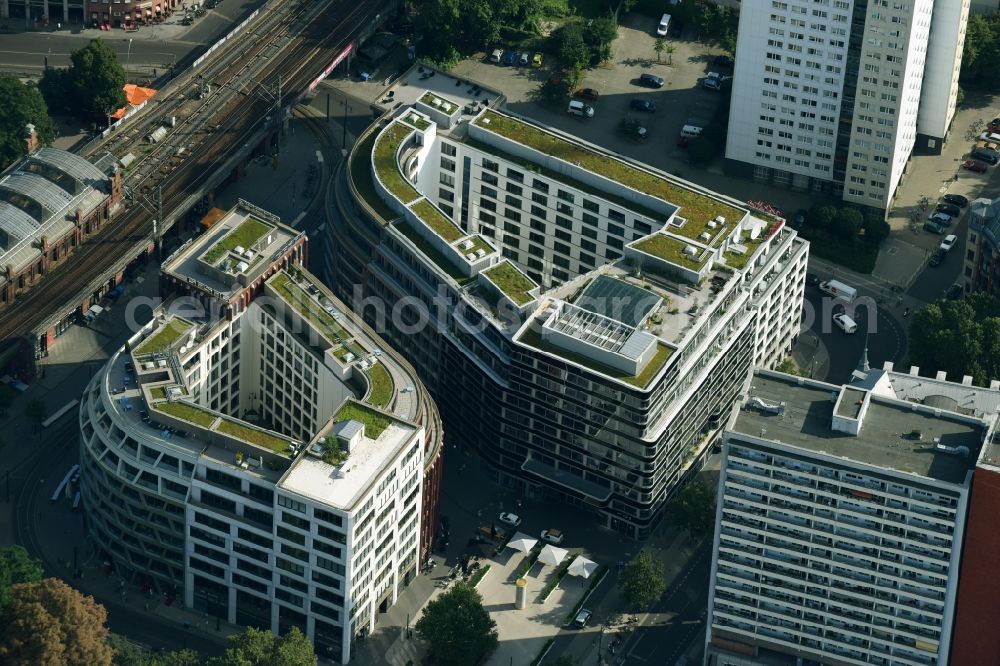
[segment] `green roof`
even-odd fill
[[[463,231],[425,198],[421,200],[412,206],[411,210],[420,220],[448,243],[454,242],[466,235]]]
[[[446,103],[451,104],[453,108],[451,112],[448,112],[441,109],[442,112],[448,114],[453,113],[455,109],[462,107],[458,103],[441,95],[429,91],[421,96],[420,101],[426,105],[437,109],[433,104],[434,99],[439,99]]]
[[[351,162],[351,177],[355,187],[361,197],[383,220],[388,221],[398,218],[399,214],[389,206],[378,192],[375,186],[374,177],[372,173],[373,153],[374,146],[378,133],[372,130],[361,143],[355,146],[355,152]]]
[[[745,253],[741,255],[731,251],[727,251],[723,256],[727,265],[735,269],[743,269],[763,243],[774,226],[774,222],[762,229],[760,233],[756,239],[748,240],[742,243],[747,249]]]
[[[573,353],[546,342],[538,331],[530,326],[524,330],[519,339],[521,343],[534,348],[554,355],[592,370],[640,388],[645,388],[658,372],[662,369],[674,350],[662,343],[658,343],[657,349],[654,355],[637,375],[625,375],[621,371],[596,362],[582,355]]]
[[[136,348],[134,353],[139,355],[143,354],[163,352],[167,350],[178,340],[184,336],[193,328],[193,324],[179,319],[174,318],[161,327],[153,334],[145,340]]]
[[[695,270],[699,270],[704,266],[710,255],[706,250],[694,246],[699,252],[693,256],[683,253],[689,243],[660,233],[656,233],[638,241],[632,245],[635,249],[660,258],[666,261]]]
[[[431,123],[421,115],[411,112],[407,112],[400,117],[400,120],[422,131],[427,129]]]
[[[402,143],[414,130],[410,127],[394,122],[390,127],[382,132],[378,137],[373,150],[373,162],[376,173],[384,186],[401,201],[407,205],[421,196],[412,184],[403,176],[397,161],[397,153]]]
[[[484,273],[497,287],[517,305],[521,306],[530,302],[532,298],[528,292],[537,286],[533,281],[522,273],[507,260],[488,269]]]
[[[208,429],[218,417],[217,415],[191,404],[182,402],[162,402],[151,406],[155,409],[164,413],[189,422]]]
[[[249,443],[263,447],[275,453],[286,457],[290,455],[289,446],[292,441],[266,431],[257,429],[245,424],[234,421],[223,419],[215,429],[219,432],[224,433]]]
[[[474,122],[477,126],[532,148],[546,155],[550,155],[595,174],[600,175],[638,191],[661,199],[680,208],[679,215],[688,221],[685,225],[671,231],[693,239],[707,230],[707,223],[722,215],[730,227],[742,218],[745,212],[735,207],[604,154],[600,154],[570,142],[534,126],[494,111],[488,111]]]
[[[481,249],[487,254],[493,253],[495,251],[485,240],[481,235],[477,234],[469,237],[467,239],[473,243],[472,247],[467,250],[458,249],[460,253],[465,254],[471,252],[473,253]]]
[[[355,420],[361,422],[365,427],[365,436],[372,439],[377,439],[380,434],[391,424],[391,420],[388,416],[374,410],[363,405],[353,402],[348,402],[338,411],[334,418],[334,422],[339,422],[349,420]]]
[[[408,220],[403,223],[396,225],[397,229],[425,255],[434,263],[436,264],[459,284],[466,283],[472,279],[460,271],[455,263],[434,247],[414,230]]]
[[[367,402],[377,407],[386,407],[394,395],[394,385],[390,374],[382,363],[377,363],[366,372],[371,384],[371,390],[369,394]]]
[[[281,298],[291,305],[295,310],[315,327],[332,343],[336,344],[338,340],[345,341],[351,337],[336,321],[331,315],[321,308],[319,304],[291,279],[288,274],[283,271],[276,274],[269,282]]]
[[[202,260],[211,265],[224,255],[238,246],[247,249],[251,248],[258,240],[274,227],[249,216],[238,226],[230,231],[202,256]]]

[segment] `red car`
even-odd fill
[[[592,88],[582,88],[577,90],[574,94],[575,97],[587,99],[592,100],[597,100],[599,97],[599,92]]]
[[[997,133],[1000,128],[1000,118],[994,118],[989,124],[987,130],[992,133]]]
[[[963,161],[962,167],[970,171],[982,173],[987,171],[988,165],[984,162],[977,160],[970,160],[972,159]]]

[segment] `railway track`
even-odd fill
[[[55,306],[77,302],[88,294],[79,293],[124,256],[136,256],[139,249],[152,240],[152,214],[141,205],[132,205],[96,234],[87,240],[57,268],[0,313],[0,341],[27,334],[50,322]],[[221,167],[231,149],[244,146],[261,131],[266,115],[278,105],[255,90],[222,86],[230,93],[217,101],[215,110],[197,116],[203,127],[212,127],[198,140],[185,143],[183,160],[161,162],[156,169],[160,176],[155,185],[161,189],[164,218],[169,219],[207,176]],[[281,75],[283,83],[282,107],[311,82],[332,59],[335,54],[349,43],[355,33],[379,12],[379,3],[371,1],[332,0],[324,12],[306,25],[277,55],[270,58],[257,72],[258,79]],[[262,50],[254,48],[247,51],[246,56],[215,71],[218,80],[228,82],[236,80],[232,70],[245,71],[247,57],[255,58]],[[154,186],[139,184],[138,193],[149,193]]]

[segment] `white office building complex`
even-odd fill
[[[498,110],[466,110],[443,94],[427,92],[388,123],[371,129],[354,150],[351,183],[361,214],[346,208],[331,238],[330,284],[354,288],[342,296],[413,361],[440,406],[450,437],[478,451],[485,468],[498,483],[528,497],[557,499],[594,509],[602,526],[642,539],[660,519],[659,510],[687,472],[697,466],[753,364],[772,366],[783,358],[798,332],[808,248],[783,221],[754,211],[739,202],[585,144],[569,136]]]
[[[969,0],[748,0],[741,8],[731,108],[741,110],[730,115],[726,152],[727,170],[753,179],[818,192],[829,192],[845,201],[884,212],[889,208],[913,150],[939,154],[954,115]]]
[[[963,539],[973,471],[983,445],[993,438],[998,406],[997,392],[961,384],[896,372],[889,367],[861,374],[851,385],[839,386],[766,371],[757,372],[748,383],[726,433],[717,512],[706,641],[706,663],[719,666],[799,664],[913,666],[948,665]]]
[[[304,236],[252,207],[242,207],[173,255],[163,266],[164,282],[191,285],[188,296],[174,300],[117,352],[87,388],[80,403],[82,496],[91,537],[124,579],[177,597],[179,602],[231,623],[251,625],[283,633],[295,625],[314,641],[319,655],[343,664],[350,659],[352,638],[372,630],[378,610],[394,603],[398,592],[416,573],[419,561],[425,462],[440,453],[439,431],[433,406],[411,369],[294,262]],[[211,304],[222,305],[223,316],[212,316]]]

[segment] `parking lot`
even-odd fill
[[[672,32],[666,42],[676,50],[671,54],[661,53],[659,63],[654,48],[657,17],[628,13],[622,20],[610,62],[585,72],[579,87],[596,89],[600,95],[596,101],[584,100],[595,109],[594,117],[586,119],[566,114],[566,101],[558,104],[537,99],[538,88],[554,73],[553,58],[547,53],[542,68],[497,65],[488,62],[485,54],[461,62],[450,74],[490,85],[506,94],[508,109],[559,129],[607,149],[697,182],[717,181],[718,176],[688,165],[686,152],[675,144],[684,124],[707,125],[725,95],[703,88],[700,83],[713,68],[712,62],[723,50],[693,40],[685,33],[679,37]],[[621,126],[625,118],[637,118],[647,129],[647,137],[642,141],[626,135]],[[636,81],[645,72],[664,78],[663,88],[655,89],[639,86]],[[632,99],[650,100],[658,107],[654,113],[629,110]],[[721,158],[716,160],[714,171],[721,169]]]

